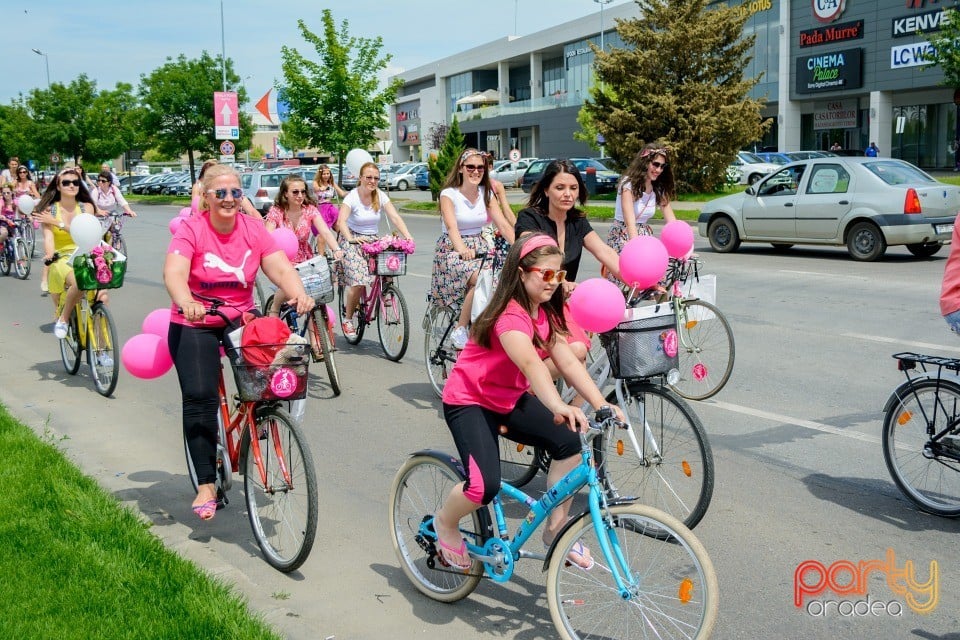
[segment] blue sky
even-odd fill
[[[593,0],[481,0],[477,1],[405,0],[350,0],[334,3],[311,0],[223,0],[227,57],[234,60],[236,72],[244,79],[251,102],[258,100],[280,75],[280,47],[288,44],[310,58],[313,51],[298,34],[295,21],[302,17],[316,34],[321,31],[321,9],[331,7],[336,23],[347,19],[352,36],[383,37],[384,51],[392,54],[391,69],[395,71],[412,68],[509,35],[525,35],[587,15],[599,15],[600,5]],[[51,82],[69,82],[84,72],[102,88],[111,88],[120,80],[137,86],[141,74],[146,74],[181,53],[192,59],[205,49],[215,56],[221,51],[220,0],[95,0],[89,1],[37,0],[19,3],[3,1],[4,80],[0,82],[0,103],[6,104],[17,95],[46,85],[45,59],[31,50],[35,48],[47,54]],[[630,0],[613,0],[610,7]]]

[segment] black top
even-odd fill
[[[594,231],[588,220],[574,207],[568,212],[565,224],[565,246],[560,247],[564,254],[563,268],[567,270],[567,280],[575,281],[577,276],[585,237]],[[518,238],[522,233],[530,231],[547,233],[557,240],[557,228],[555,223],[546,215],[535,208],[531,207],[522,210],[518,213],[515,228],[515,233]]]

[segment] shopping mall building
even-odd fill
[[[953,167],[952,143],[958,136],[954,89],[941,86],[941,69],[923,62],[923,53],[945,20],[944,8],[954,6],[957,0],[725,0],[708,6],[732,5],[749,14],[743,34],[756,36],[752,59],[745,72],[748,77],[763,75],[750,96],[767,100],[761,116],[772,120],[768,134],[754,146],[784,150],[825,149],[837,141],[846,149],[865,149],[872,140],[884,155],[900,157],[927,168]],[[514,148],[524,157],[568,157],[597,155],[596,151],[572,137],[579,127],[575,119],[594,79],[592,43],[607,50],[624,45],[615,30],[615,20],[637,18],[640,12],[634,1],[613,5],[550,29],[520,37],[507,37],[398,74],[403,83],[391,112],[391,138],[395,160],[422,160],[431,150],[425,137],[434,123],[450,123],[455,115],[469,144],[505,157]]]

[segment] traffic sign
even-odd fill
[[[514,162],[518,161],[521,157],[521,153],[519,149],[513,148],[515,149],[511,149],[508,156],[510,161]]]
[[[51,154],[50,159],[51,164],[57,164],[59,163],[61,159],[59,155],[60,154],[55,153]]]
[[[233,92],[214,92],[214,109],[215,135],[216,139],[235,139],[239,138],[239,114],[237,93]]]
[[[229,140],[224,140],[219,147],[220,153],[223,155],[233,155],[235,152],[235,145]]]
[[[236,161],[236,156],[233,154],[221,154],[219,158],[220,163],[232,163]]]

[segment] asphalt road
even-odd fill
[[[945,255],[918,261],[901,249],[891,249],[884,261],[855,264],[842,249],[797,248],[781,254],[757,244],[730,255],[714,254],[697,238],[707,272],[718,274],[718,303],[732,322],[737,342],[737,362],[729,385],[714,399],[694,405],[710,435],[716,461],[717,484],[711,507],[696,530],[715,563],[721,586],[721,610],[715,638],[960,638],[957,601],[960,585],[959,522],[918,513],[896,488],[883,465],[880,438],[883,402],[902,378],[889,355],[904,350],[956,355],[960,347],[938,315],[937,300]],[[38,430],[66,436],[60,447],[118,499],[150,521],[165,544],[237,587],[255,609],[289,638],[553,638],[539,562],[521,565],[518,576],[506,586],[484,581],[472,596],[452,606],[436,603],[415,592],[398,567],[387,528],[388,491],[395,472],[409,452],[425,447],[453,450],[425,375],[420,327],[438,219],[416,215],[406,217],[420,247],[401,283],[411,311],[413,334],[408,354],[399,365],[383,359],[374,330],[355,348],[338,339],[343,395],[335,399],[323,382],[312,384],[306,425],[319,473],[321,517],[316,547],[301,571],[288,576],[274,571],[260,558],[237,489],[231,506],[203,524],[189,510],[192,497],[183,459],[178,388],[173,374],[147,382],[123,372],[113,399],[97,396],[84,366],[76,377],[65,374],[52,331],[50,301],[39,296],[39,260],[28,282],[0,276],[0,397],[13,413]],[[868,615],[847,615],[864,596],[820,594],[811,609],[794,607],[794,573],[801,562],[884,561],[892,548],[898,570],[909,562],[919,582],[929,579],[931,561],[938,564],[938,604],[931,614],[914,613],[876,570],[863,581],[873,607]],[[124,288],[113,293],[111,306],[122,338],[138,333],[145,314],[169,303],[159,276],[174,207],[142,207],[141,217],[126,224],[131,260]],[[821,601],[832,601],[825,615],[817,615]],[[836,581],[847,585],[850,575],[839,572]],[[584,277],[597,274],[590,259]]]

